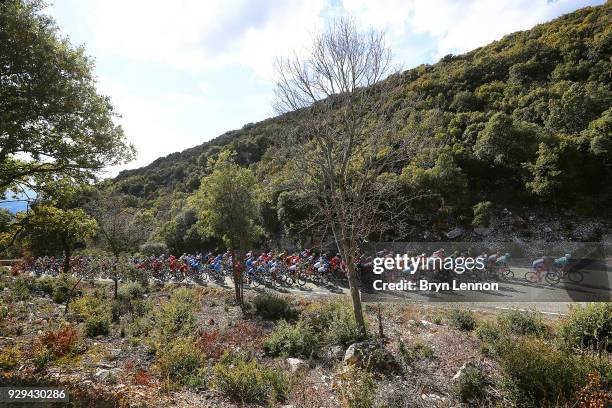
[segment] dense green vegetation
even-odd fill
[[[492,207],[547,207],[554,211],[569,209],[582,214],[609,214],[612,150],[612,61],[612,4],[582,9],[527,31],[511,34],[496,42],[462,55],[448,55],[434,65],[423,65],[388,78],[379,95],[384,101],[382,110],[371,112],[371,121],[386,121],[392,124],[390,139],[398,137],[432,138],[436,142],[390,171],[389,180],[408,192],[421,191],[426,193],[427,199],[415,202],[409,216],[412,222],[451,220],[469,225],[486,223],[488,209]],[[164,240],[176,250],[188,250],[194,242],[207,243],[194,228],[198,216],[186,204],[187,197],[200,187],[200,178],[207,174],[207,161],[226,149],[236,152],[236,162],[253,170],[263,193],[260,217],[268,235],[274,237],[291,230],[304,215],[299,199],[282,185],[289,172],[288,162],[301,159],[294,156],[288,137],[303,112],[293,112],[229,132],[207,143],[157,160],[147,167],[123,172],[107,185],[115,192],[138,197],[137,205],[154,209],[159,225],[157,240]],[[177,236],[184,237],[184,244],[177,243]]]

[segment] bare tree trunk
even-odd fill
[[[70,270],[70,262],[71,252],[69,248],[67,247],[65,247],[64,252],[65,260],[64,258],[63,268],[63,272],[67,274]]]
[[[119,256],[117,255],[115,255],[115,263],[113,267],[113,271],[114,291],[114,299],[117,299],[118,297],[118,283],[117,268],[119,260]]]
[[[243,301],[242,274],[238,262],[236,262],[236,252],[233,250],[230,251],[232,262],[231,266],[232,270],[232,275],[234,280],[234,284],[235,294],[236,300],[242,309],[243,307]]]
[[[347,276],[352,303],[354,316],[359,334],[363,337],[367,337],[367,330],[363,313],[359,288],[358,283],[356,266],[352,249],[355,245],[351,245],[350,239],[347,238],[343,238],[341,249],[343,258],[345,261],[347,269]]]

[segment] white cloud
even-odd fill
[[[386,28],[392,44],[405,42],[411,40],[401,37],[410,31],[430,35],[435,39],[435,49],[432,54],[438,58],[449,53],[455,54],[465,52],[499,39],[505,35],[516,31],[529,29],[535,25],[592,3],[594,1],[578,0],[560,0],[556,1],[538,0],[471,0],[467,1],[447,0],[413,0],[409,1],[385,0],[374,2],[366,0],[343,0],[343,5],[346,11],[355,15],[362,24],[370,24],[378,28]]]
[[[171,2],[165,1],[125,0],[99,0],[91,10],[90,22],[92,26],[94,54],[102,56],[121,56],[140,61],[167,64],[177,68],[196,72],[212,68],[218,68],[234,64],[243,65],[251,68],[262,77],[269,77],[272,72],[272,64],[277,55],[286,53],[297,45],[302,44],[309,38],[309,32],[317,29],[322,23],[321,13],[326,5],[325,0],[257,1],[238,0],[234,1],[210,1],[186,0]]]

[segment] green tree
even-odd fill
[[[501,112],[493,114],[482,131],[479,132],[474,148],[474,153],[477,158],[494,163],[496,165],[508,167],[514,167],[525,160],[528,156],[535,138],[530,129],[523,129],[516,126],[511,116]]]
[[[42,1],[9,0],[0,2],[0,198],[9,190],[20,191],[28,187],[39,192],[44,189],[49,181],[61,177],[83,182],[95,179],[96,173],[104,167],[129,161],[134,155],[134,148],[126,142],[122,129],[112,121],[117,116],[108,98],[97,93],[95,80],[92,73],[93,63],[81,47],[73,47],[67,39],[61,38],[53,20],[40,12],[43,5]]]
[[[263,232],[261,228],[257,223],[258,213],[258,199],[256,191],[256,180],[250,170],[239,166],[233,162],[231,154],[227,151],[223,151],[219,156],[217,160],[212,162],[212,173],[203,178],[199,189],[190,200],[192,205],[199,210],[199,222],[204,235],[215,236],[222,240],[226,246],[232,253],[234,281],[237,300],[242,306],[243,302],[242,283],[242,268],[235,262],[241,256],[240,252],[248,248]]]
[[[601,117],[591,122],[586,130],[581,133],[588,143],[590,152],[597,156],[604,157],[608,164],[612,164],[612,107],[603,113]]]
[[[70,258],[75,247],[94,235],[96,231],[97,224],[95,220],[87,215],[84,210],[75,208],[65,209],[56,207],[53,202],[42,202],[34,205],[30,213],[18,213],[17,218],[27,217],[23,234],[20,238],[27,248],[36,254],[52,253],[59,250],[63,252],[65,258],[63,268],[64,273],[68,273],[70,269]]]
[[[550,197],[560,188],[562,184],[560,180],[561,172],[558,165],[559,159],[559,155],[557,151],[544,143],[540,143],[535,163],[527,163],[523,166],[528,169],[532,176],[532,180],[525,183],[529,191],[538,196],[545,197]]]

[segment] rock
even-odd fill
[[[433,394],[423,394],[421,395],[421,399],[425,401],[431,402],[437,405],[446,401],[446,398],[442,396],[435,394],[431,393]]]
[[[122,350],[120,349],[112,348],[107,350],[108,358],[110,361],[114,361],[118,359],[120,356],[122,352]]]
[[[98,369],[94,375],[98,380],[105,381],[111,377],[115,377],[119,374],[120,370],[116,368],[114,369]]]
[[[342,360],[345,354],[344,349],[340,346],[336,345],[329,348],[323,355],[323,361],[327,363],[334,363],[339,361]]]
[[[463,235],[464,231],[463,228],[459,227],[457,227],[446,233],[447,238],[452,239],[456,238],[462,235]]]
[[[296,373],[302,371],[308,371],[309,367],[308,363],[305,361],[301,359],[297,358],[286,358],[286,363],[291,373],[295,374]]]
[[[465,371],[468,367],[473,368],[471,367],[476,367],[476,365],[474,361],[466,361],[452,378],[453,382],[457,381],[463,376]]]
[[[344,364],[349,365],[354,365],[362,368],[366,368],[387,373],[392,372],[397,368],[397,364],[392,354],[378,343],[370,342],[359,342],[351,345],[346,351],[344,357]]]
[[[475,228],[474,227],[474,232],[479,235],[482,236],[487,236],[492,232],[491,228],[481,227],[480,226]]]
[[[426,320],[420,320],[420,324],[423,326],[431,328],[431,327],[435,327],[437,326],[433,323]]]

